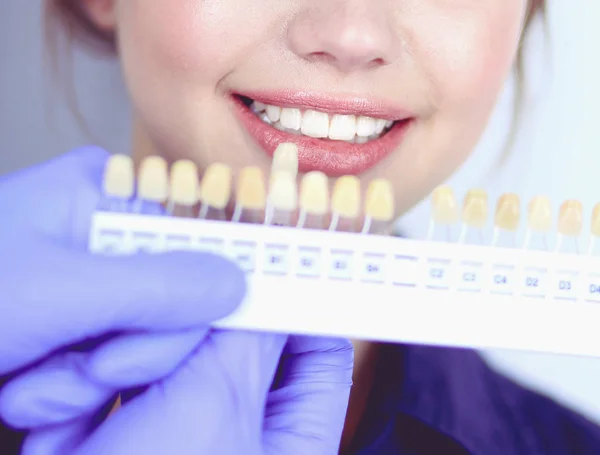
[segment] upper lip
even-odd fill
[[[306,91],[256,91],[254,92],[236,92],[235,94],[270,105],[285,107],[316,110],[330,114],[351,115],[360,115],[394,121],[404,120],[414,116],[403,108],[376,99],[356,96],[347,96],[332,94],[318,94]]]

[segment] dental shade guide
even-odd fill
[[[600,234],[600,205],[594,208],[590,225],[591,239],[586,254],[565,254],[560,237],[555,248],[537,252],[529,249],[532,236],[542,235],[545,242],[555,220],[559,221],[555,232],[566,238],[580,239],[583,228],[583,207],[579,201],[565,201],[557,218],[552,216],[549,200],[542,196],[528,202],[526,226],[530,239],[525,239],[522,249],[505,249],[499,237],[508,235],[511,245],[521,220],[519,196],[507,193],[497,200],[491,243],[469,242],[465,234],[451,243],[450,232],[460,224],[481,236],[488,227],[488,197],[485,191],[471,189],[460,208],[450,187],[441,187],[432,192],[432,224],[447,229],[445,241],[405,239],[374,235],[396,212],[391,182],[378,179],[366,183],[363,200],[360,181],[352,175],[335,178],[331,195],[327,176],[313,171],[299,177],[291,147],[282,147],[270,176],[257,167],[241,168],[234,181],[232,168],[219,163],[208,167],[201,178],[193,175],[199,171],[185,159],[172,164],[170,170],[162,158],[150,157],[140,163],[136,181],[131,158],[118,156],[108,161],[103,188],[105,198],[91,221],[90,250],[97,254],[132,254],[143,249],[155,253],[176,250],[209,251],[232,259],[247,273],[248,295],[238,311],[213,325],[220,328],[282,332],[286,333],[459,347],[513,349],[600,357],[600,345],[594,342],[600,320],[600,260],[593,252],[594,241]],[[140,203],[167,206],[170,217],[142,210]],[[235,206],[231,222],[223,222],[235,187]],[[561,324],[574,328],[567,337],[556,337],[556,327]],[[199,205],[208,208],[199,216],[185,216]],[[261,224],[265,221],[286,225],[288,229]],[[267,203],[273,208],[270,220],[265,220]],[[136,206],[129,205],[137,184]],[[291,229],[299,225],[309,229]]]

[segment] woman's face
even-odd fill
[[[100,26],[116,29],[119,51],[136,114],[138,132],[151,147],[134,153],[159,153],[170,161],[191,157],[201,168],[215,161],[224,162],[238,169],[247,165],[261,165],[268,171],[270,155],[279,142],[296,142],[299,146],[301,171],[320,169],[331,175],[358,174],[364,183],[376,176],[387,178],[393,183],[399,212],[406,211],[450,175],[467,157],[483,131],[516,54],[528,0],[83,0]],[[255,114],[248,105],[254,100],[273,107]]]

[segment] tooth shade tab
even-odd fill
[[[169,186],[168,167],[167,163],[162,157],[156,156],[151,156],[142,160],[138,173],[138,197],[144,200],[161,203],[166,202],[169,195]]]
[[[466,225],[475,228],[484,228],[487,222],[488,214],[488,196],[486,191],[479,189],[473,189],[468,192],[465,198],[463,206],[462,219]]]
[[[319,171],[311,171],[304,175],[301,182],[300,197],[299,205],[302,210],[309,214],[316,215],[324,215],[328,213],[329,209],[329,194],[328,179],[326,175]]]
[[[357,218],[360,213],[361,197],[360,182],[358,178],[351,175],[339,177],[334,184],[331,205],[332,211],[340,217],[349,218]]]
[[[435,189],[432,195],[432,217],[434,222],[441,225],[458,223],[459,219],[459,213],[458,204],[453,191],[449,186],[444,185]]]
[[[124,199],[130,199],[133,195],[135,191],[135,172],[132,157],[125,155],[112,155],[108,160],[105,169],[103,184],[103,191],[105,196]]]
[[[592,214],[591,225],[591,234],[596,237],[600,237],[600,203],[599,203],[594,206]]]
[[[518,230],[520,219],[520,198],[515,194],[504,194],[499,198],[496,209],[495,218],[495,223],[496,227],[504,230],[513,232]]]
[[[567,200],[560,206],[558,225],[558,232],[563,235],[576,237],[580,235],[583,227],[583,207],[581,202],[576,200]]]
[[[264,210],[266,203],[266,195],[265,180],[263,172],[259,167],[246,167],[241,170],[238,179],[236,195],[236,202],[241,208],[249,210]]]
[[[268,202],[271,208],[275,210],[289,212],[295,211],[297,208],[298,202],[296,178],[288,172],[282,171],[277,171],[272,176],[269,191]]]
[[[178,160],[171,166],[170,185],[170,199],[171,203],[184,206],[195,206],[198,202],[199,184],[198,171],[197,167],[191,160]]]
[[[282,143],[275,150],[272,163],[271,172],[273,174],[280,171],[284,171],[290,173],[295,178],[298,173],[298,148],[296,144],[292,143]]]
[[[207,168],[200,184],[199,191],[199,198],[203,205],[212,207],[218,210],[225,209],[231,196],[232,176],[231,168],[221,163],[214,163]]]
[[[536,196],[528,203],[528,228],[533,231],[538,232],[547,232],[551,230],[553,222],[552,217],[552,209],[550,199],[545,196]]]
[[[365,215],[376,221],[387,222],[394,219],[395,206],[393,188],[390,182],[385,179],[376,179],[371,181],[367,188],[365,199]]]

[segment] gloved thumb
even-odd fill
[[[0,293],[3,303],[0,331],[3,341],[0,351],[0,375],[25,365],[63,346],[110,333],[128,331],[160,331],[202,327],[232,312],[241,302],[245,294],[245,276],[234,264],[221,257],[202,253],[175,252],[159,255],[142,254],[125,257],[102,257],[83,252],[67,250],[56,244],[34,245],[11,257],[0,257]]]
[[[265,455],[275,455],[283,453],[287,455],[299,455],[309,453],[315,455],[336,455],[339,450],[351,388],[354,363],[354,352],[350,340],[317,337],[291,336],[288,341],[282,359],[278,381],[270,392],[265,415],[263,441]]]

